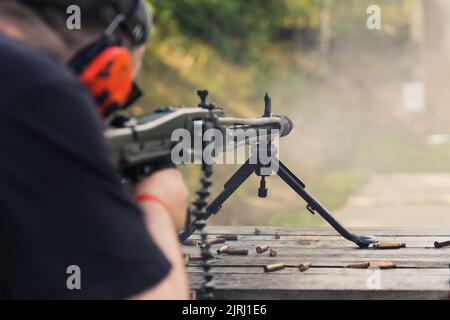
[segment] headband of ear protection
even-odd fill
[[[150,35],[150,32],[153,21],[153,17],[149,8],[148,4],[143,0],[137,0],[131,13],[126,18],[121,25],[122,29],[127,33],[130,39],[132,39],[134,46],[138,47],[146,43]]]
[[[69,66],[78,74],[80,82],[86,86],[91,94],[97,101],[99,108],[99,112],[102,117],[106,117],[118,110],[122,108],[126,108],[137,100],[143,94],[133,81],[133,64],[131,54],[127,48],[123,46],[118,42],[113,40],[111,36],[116,29],[120,28],[136,47],[145,43],[148,39],[152,21],[150,10],[144,0],[136,0],[133,10],[128,15],[122,14],[118,15],[106,30],[104,35],[94,43],[83,49],[69,62]]]

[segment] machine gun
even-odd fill
[[[240,138],[227,143],[237,147],[244,144],[256,144],[266,139],[271,130],[276,130],[281,137],[287,136],[292,130],[292,123],[287,117],[271,115],[261,118],[248,119],[225,117],[223,108],[206,102],[207,91],[198,91],[203,98],[198,107],[181,107],[177,108],[167,107],[157,110],[153,113],[134,118],[120,116],[115,118],[105,132],[112,153],[113,159],[118,166],[122,177],[128,180],[137,181],[157,170],[176,165],[171,157],[173,149],[178,143],[173,139],[173,133],[178,129],[184,129],[188,131],[192,139],[190,144],[191,148],[187,151],[191,160],[195,153],[196,138],[203,139],[203,129],[196,133],[195,129],[207,124],[222,132],[223,141],[214,141],[218,150],[226,147],[227,137],[232,136],[236,130],[242,130],[245,134]],[[254,130],[248,135],[247,130]]]
[[[296,176],[279,160],[273,135],[270,130],[276,130],[280,137],[287,136],[293,128],[292,122],[287,117],[271,114],[271,98],[266,93],[264,113],[261,118],[250,119],[230,118],[224,117],[224,109],[206,101],[208,95],[208,91],[198,91],[201,102],[197,107],[191,108],[182,107],[178,108],[166,108],[158,110],[152,114],[136,118],[127,118],[119,117],[112,122],[111,128],[107,129],[105,134],[111,148],[112,154],[124,179],[133,181],[137,181],[157,170],[166,167],[174,166],[171,156],[172,150],[177,142],[171,139],[174,130],[182,128],[194,133],[196,125],[201,127],[201,134],[212,128],[223,131],[225,136],[235,130],[257,130],[255,135],[245,135],[241,141],[232,140],[233,145],[250,144],[252,151],[251,156],[226,183],[223,191],[209,204],[207,200],[210,194],[212,167],[211,163],[202,162],[203,177],[200,179],[201,187],[197,192],[197,198],[193,203],[185,229],[180,235],[180,240],[185,240],[196,231],[200,231],[201,239],[201,250],[205,281],[202,291],[202,298],[211,300],[213,291],[212,276],[209,271],[208,259],[210,255],[206,232],[204,232],[205,222],[211,215],[218,213],[224,203],[253,173],[261,178],[258,196],[264,199],[268,194],[266,178],[276,174],[306,202],[308,211],[313,214],[318,213],[340,234],[346,239],[363,248],[379,241],[372,237],[356,235],[350,232],[333,217],[331,213],[306,191],[306,185]],[[270,155],[272,161],[262,160],[260,156],[261,150]],[[205,150],[209,144],[216,142],[202,140],[201,150]],[[271,167],[276,162],[276,171]]]

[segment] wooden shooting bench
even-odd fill
[[[238,240],[225,242],[233,248],[250,250],[247,256],[239,256],[223,254],[219,255],[215,252],[224,244],[217,244],[210,246],[215,259],[209,260],[215,284],[215,299],[443,299],[450,299],[450,247],[434,248],[434,242],[450,240],[450,230],[353,229],[356,233],[376,236],[380,242],[406,242],[406,248],[394,249],[360,249],[354,244],[342,238],[330,228],[297,228],[257,227],[260,231],[259,235],[255,235],[255,227],[212,226],[207,228],[208,238],[214,238],[218,235],[233,234],[238,235]],[[187,269],[192,290],[200,288],[203,279],[199,261],[189,261]],[[392,269],[358,269],[348,268],[349,263],[372,262],[382,261],[395,263],[396,267]],[[271,257],[268,251],[261,254],[256,253],[256,246],[268,245],[277,249],[277,257]],[[264,272],[264,265],[284,262],[285,269],[268,273]],[[183,252],[190,254],[199,254],[199,247],[183,246]],[[311,262],[311,268],[301,273],[298,267],[302,262]],[[199,239],[199,234],[193,234],[190,239]]]

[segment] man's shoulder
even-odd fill
[[[51,83],[68,83],[77,84],[76,80],[73,74],[61,63],[47,55],[27,45],[11,39],[4,36],[0,35],[0,68],[1,72],[0,81],[0,87],[11,96],[15,92],[26,92],[28,89]]]
[[[79,82],[73,72],[62,63],[48,55],[23,43],[8,38],[0,34],[0,109],[4,112],[8,111],[11,116],[31,116],[30,112],[38,110],[41,115],[47,114],[53,118],[68,119],[79,122],[96,124],[98,120],[95,111],[95,103],[85,87]]]

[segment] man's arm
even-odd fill
[[[178,241],[173,223],[167,212],[159,205],[151,203],[145,203],[141,205],[144,212],[147,227],[157,245],[171,264],[172,268],[168,275],[156,286],[132,298],[132,299],[143,300],[153,299],[164,300],[168,299],[173,300],[180,300],[189,298],[187,277],[181,250]]]
[[[188,193],[181,175],[176,169],[168,169],[159,172],[142,182],[136,189],[136,195],[149,194],[158,197],[165,205],[152,202],[140,202],[140,206],[143,212],[147,228],[155,242],[171,264],[172,268],[168,275],[156,286],[132,298],[133,299],[189,299],[188,282],[184,263],[178,240],[177,233],[183,225],[186,219],[187,207],[187,199]]]

